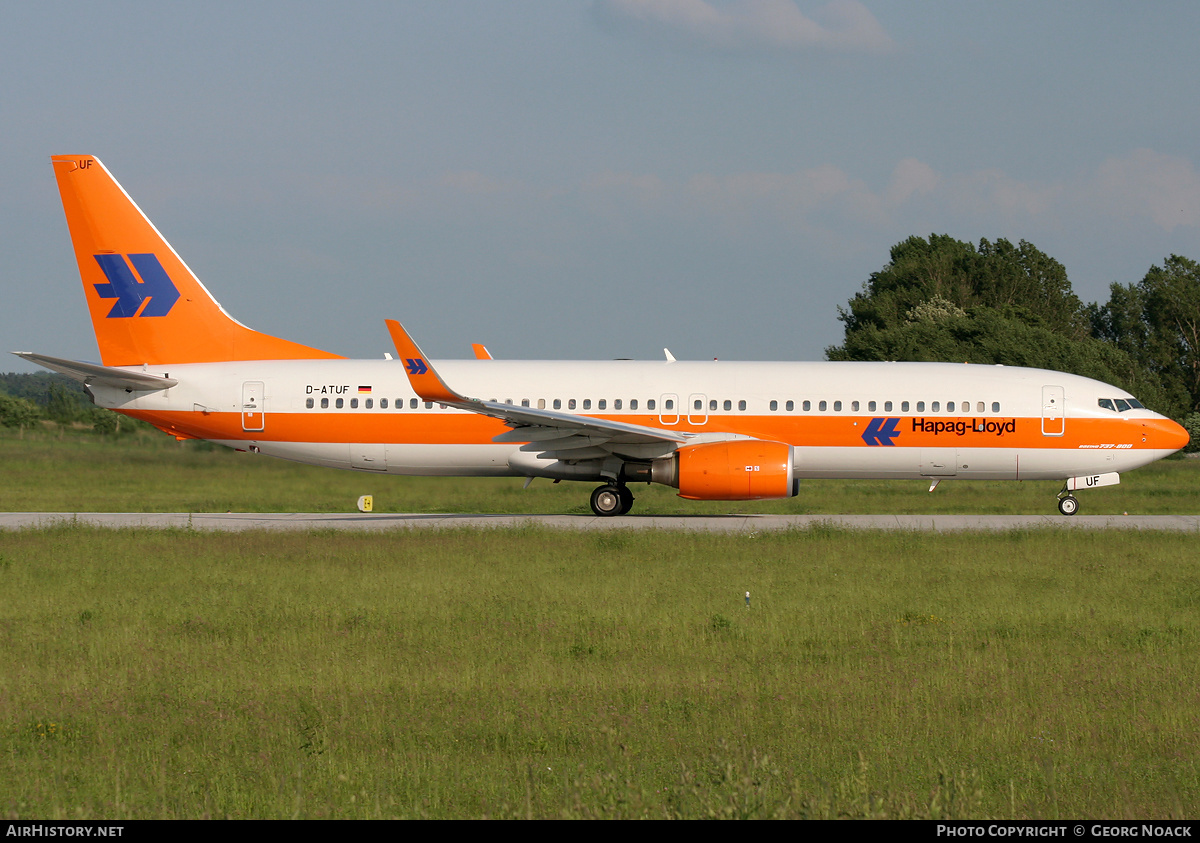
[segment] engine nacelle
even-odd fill
[[[674,456],[677,483],[680,497],[696,500],[752,500],[794,497],[798,491],[798,482],[793,477],[793,447],[787,444],[750,439],[709,443],[680,448]]]

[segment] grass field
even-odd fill
[[[1200,806],[1200,583],[1196,537],[1186,534],[1034,530],[984,535],[860,532],[828,528],[745,535],[518,530],[218,534],[64,527],[0,532],[0,813],[10,818],[133,817],[1195,817]],[[365,477],[153,439],[0,438],[0,510],[345,510],[364,492],[391,511],[583,512],[589,485],[534,483]],[[918,483],[829,482],[772,511],[847,512],[1047,511],[1054,484],[945,484],[932,496]],[[1196,460],[1176,460],[1150,467],[1083,498],[1085,511],[1197,512]],[[639,496],[639,512],[745,511],[727,503],[698,507],[659,490]]]
[[[9,817],[647,817],[682,816],[1194,817],[1200,798],[1200,683],[1195,666],[1200,623],[1195,537],[1170,534],[1017,532],[989,537],[813,530],[746,536],[620,533],[576,534],[533,529],[368,535],[59,529],[0,532],[0,812]]]
[[[72,434],[0,434],[0,511],[241,512],[332,512],[353,510],[359,495],[372,494],[377,512],[432,512],[588,514],[588,499],[594,484],[536,480],[525,490],[521,478],[412,478],[312,467],[196,442],[178,443],[156,431],[118,438]],[[635,515],[742,513],[1054,514],[1059,482],[991,482],[946,480],[931,494],[926,481],[827,481],[802,481],[798,497],[779,501],[731,502],[696,502],[679,499],[672,488],[635,485]],[[1200,514],[1200,460],[1172,458],[1123,475],[1121,485],[1079,492],[1081,514]]]

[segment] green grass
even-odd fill
[[[179,443],[155,431],[114,438],[66,433],[0,434],[0,511],[332,512],[353,510],[359,495],[371,494],[379,512],[590,513],[588,501],[593,484],[537,480],[525,491],[521,479],[393,477],[307,466],[196,442]],[[946,480],[931,494],[925,481],[827,481],[802,481],[798,497],[780,501],[734,502],[695,502],[679,499],[672,488],[635,485],[635,515],[744,513],[1053,514],[1060,482],[994,482]],[[1200,512],[1200,460],[1169,459],[1124,475],[1119,486],[1079,492],[1082,514],[1192,514]]]
[[[579,533],[536,529],[368,534],[101,530],[68,526],[0,533],[0,812],[9,817],[698,817],[709,816],[1194,817],[1200,798],[1200,680],[1194,666],[1200,635],[1200,593],[1194,536],[1161,533],[1022,531],[982,536],[841,531],[827,527],[758,535]]]

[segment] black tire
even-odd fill
[[[1061,514],[1065,516],[1075,515],[1078,510],[1078,501],[1074,496],[1068,495],[1058,500],[1058,508]]]
[[[621,506],[618,514],[623,515],[627,514],[632,508],[635,499],[632,493],[627,486],[619,486],[618,491],[621,501]]]
[[[592,510],[597,516],[608,517],[621,514],[623,503],[619,487],[610,484],[598,487],[592,492],[590,504]]]

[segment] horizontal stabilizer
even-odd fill
[[[86,385],[94,384],[124,389],[144,391],[163,390],[176,385],[178,381],[165,376],[123,369],[47,356],[29,352],[12,352],[17,356],[43,367],[65,375]]]

